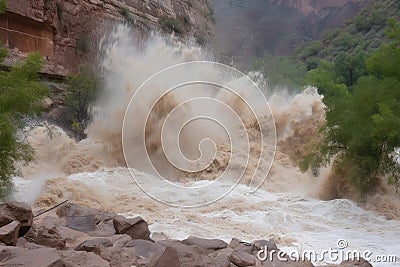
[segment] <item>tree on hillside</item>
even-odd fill
[[[337,171],[344,172],[346,176],[362,193],[366,193],[375,186],[379,176],[387,176],[389,183],[399,186],[400,180],[400,167],[396,153],[400,145],[400,25],[392,20],[387,34],[391,41],[390,45],[384,45],[373,53],[366,63],[369,75],[359,78],[353,87],[352,92],[346,89],[340,88],[333,82],[334,78],[328,76],[329,72],[324,76],[323,71],[316,72],[319,76],[314,73],[314,85],[319,86],[319,82],[325,90],[326,118],[326,125],[322,130],[325,137],[315,153],[306,157],[302,165],[303,169],[314,167],[329,163],[332,158]],[[315,81],[315,76],[321,78]]]
[[[0,74],[0,197],[4,197],[9,190],[11,185],[11,177],[17,174],[15,166],[15,162],[20,161],[28,161],[32,159],[33,153],[31,148],[18,134],[25,126],[24,119],[28,117],[36,117],[39,113],[42,106],[42,100],[48,95],[48,89],[40,83],[38,73],[42,69],[43,63],[42,57],[38,54],[33,54],[28,57],[26,61],[12,68],[9,72],[1,71]],[[2,62],[7,54],[7,50],[2,47],[0,54],[0,62]]]
[[[66,81],[68,85],[68,94],[66,98],[66,105],[68,109],[68,113],[67,116],[70,122],[70,126],[77,140],[80,140],[86,137],[84,132],[90,120],[91,114],[91,106],[99,93],[101,86],[100,80],[88,65],[80,66],[80,70],[78,74],[72,74],[67,77]]]
[[[345,84],[350,87],[354,85],[360,77],[366,75],[366,65],[365,67],[366,54],[362,52],[354,53],[356,54],[351,54],[347,52],[341,52],[336,56],[334,63],[334,70],[340,82]]]

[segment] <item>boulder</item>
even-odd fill
[[[63,267],[84,266],[108,267],[111,265],[106,261],[99,256],[93,253],[89,253],[84,251],[79,251],[70,250],[66,251],[59,251],[61,258],[54,263],[50,265],[46,265],[46,266],[53,267]]]
[[[27,240],[36,244],[54,248],[58,249],[62,249],[66,248],[66,243],[67,239],[62,235],[60,233],[57,228],[57,220],[47,216],[45,220],[41,220],[40,224],[34,223],[29,231],[26,235]]]
[[[21,237],[17,239],[16,247],[30,249],[47,248],[47,247],[33,243],[28,241],[26,237]]]
[[[76,251],[80,251],[93,252],[96,254],[100,254],[100,248],[103,247],[109,247],[113,246],[112,242],[108,239],[104,238],[95,238],[97,239],[88,240],[82,243],[75,248]]]
[[[132,241],[132,238],[128,235],[125,234],[121,235],[115,235],[111,237],[109,237],[109,240],[112,242],[113,246],[114,247],[121,248],[126,246],[128,242]]]
[[[60,260],[60,256],[57,250],[49,248],[29,249],[20,248],[14,247],[0,247],[0,261],[2,266],[24,266],[35,267],[50,266]]]
[[[182,243],[190,246],[191,245],[195,245],[201,247],[205,249],[211,250],[215,250],[227,248],[227,243],[221,240],[215,239],[205,239],[191,236],[186,239],[182,241]]]
[[[88,233],[92,236],[101,236],[103,237],[108,236],[112,236],[116,234],[116,232],[113,223],[113,218],[111,218],[109,219],[101,220],[101,221],[97,223],[96,230]]]
[[[100,247],[100,256],[111,264],[111,266],[128,267],[137,266],[138,264],[138,259],[136,254],[136,250],[132,247]]]
[[[234,251],[229,257],[230,262],[231,262],[237,266],[240,267],[255,266],[256,262],[256,258],[253,256],[249,254],[242,251]]]
[[[179,261],[182,267],[197,266],[216,266],[213,257],[208,256],[209,250],[193,245],[190,246],[182,243],[181,241],[173,240],[163,240],[156,243],[162,246],[169,247],[173,248],[177,253]]]
[[[7,245],[14,246],[16,245],[18,238],[21,225],[22,224],[18,221],[13,221],[8,224],[0,228],[0,242],[1,242]]]
[[[144,219],[140,217],[130,218],[126,218],[120,215],[117,215],[113,220],[113,224],[117,234],[125,234],[129,235],[132,239],[136,239],[151,240],[150,237],[150,231],[149,231],[147,222]]]
[[[232,254],[233,250],[232,248],[225,248],[227,249],[223,249],[215,251],[209,254],[210,257],[213,258],[215,266],[227,267],[231,266],[231,262],[229,260],[229,256]]]
[[[102,221],[109,220],[113,218],[116,214],[112,213],[108,213],[103,211],[91,208],[83,207],[69,202],[57,209],[56,213],[58,216],[66,219],[66,226],[70,228],[78,231],[87,232],[98,230],[97,225]]]
[[[137,256],[141,259],[138,259],[138,264],[142,266],[153,267],[151,266],[158,267],[171,267],[180,266],[180,260],[177,253],[175,249],[171,247],[162,246],[146,240],[136,239],[138,240],[133,240],[126,245],[128,247],[132,247],[135,249]]]
[[[19,202],[6,202],[0,204],[0,227],[4,226],[14,221],[19,221],[21,224],[19,231],[19,236],[25,235],[29,230],[32,224],[33,220],[33,213],[31,207],[27,203]]]

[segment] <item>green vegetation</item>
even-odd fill
[[[77,140],[80,140],[86,137],[84,132],[90,120],[91,114],[91,106],[99,93],[101,86],[99,79],[93,72],[89,66],[81,66],[80,69],[79,74],[72,74],[68,76],[66,80],[68,85],[68,94],[66,98],[67,116],[72,130]]]
[[[302,62],[306,61],[311,57],[317,58],[332,62],[340,52],[344,50],[350,54],[356,54],[362,52],[369,54],[381,46],[381,44],[388,41],[385,31],[387,25],[388,18],[394,17],[398,19],[400,12],[400,2],[396,0],[384,0],[380,1],[373,1],[360,10],[358,15],[346,22],[344,26],[338,29],[330,31],[324,33],[321,41],[314,41],[298,49],[298,53],[297,59]]]
[[[42,57],[38,54],[31,54],[24,63],[21,63],[11,69],[10,72],[0,72],[0,198],[4,198],[9,191],[12,184],[10,178],[18,173],[14,162],[21,161],[31,161],[33,154],[33,150],[24,140],[19,134],[25,126],[25,119],[39,115],[42,105],[42,100],[48,95],[48,89],[41,84],[39,78],[38,73],[41,69],[43,65]],[[0,51],[0,59],[2,63],[7,54],[7,50],[3,48]]]
[[[395,19],[391,19],[387,31],[387,36],[391,42],[383,45],[369,56],[362,52],[352,54],[345,52],[337,54],[333,64],[323,61],[318,68],[308,73],[308,79],[311,84],[317,86],[325,96],[324,101],[326,107],[326,124],[323,129],[324,138],[317,148],[316,152],[306,157],[301,166],[303,170],[310,168],[316,170],[319,166],[329,163],[332,158],[337,171],[342,173],[364,194],[374,188],[380,176],[388,177],[389,183],[398,187],[400,183],[400,166],[396,161],[396,151],[400,146],[400,26]]]
[[[0,14],[2,14],[6,11],[7,7],[7,2],[4,0],[0,0]]]
[[[174,32],[178,34],[183,34],[184,32],[184,28],[181,21],[179,19],[169,18],[162,18],[160,21],[161,24],[164,29],[165,30],[169,32]]]
[[[127,20],[125,21],[131,22],[132,20],[131,12],[127,6],[124,6],[120,7],[119,11],[122,16]]]

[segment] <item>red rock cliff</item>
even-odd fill
[[[0,38],[8,47],[22,53],[27,53],[38,51],[46,56],[47,64],[45,72],[49,74],[64,75],[71,71],[75,70],[78,65],[87,62],[95,53],[96,47],[95,43],[102,31],[117,21],[129,20],[134,27],[143,31],[162,28],[166,17],[175,19],[182,24],[182,36],[195,36],[199,39],[205,40],[213,36],[213,25],[209,10],[205,0],[124,0],[8,0],[8,12],[0,16]],[[79,50],[92,50],[85,53],[78,52]]]

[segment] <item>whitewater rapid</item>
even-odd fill
[[[230,242],[231,238],[235,237],[248,242],[261,239],[272,239],[285,251],[294,251],[314,250],[317,254],[330,248],[337,248],[337,241],[342,238],[348,242],[348,250],[371,251],[374,256],[381,255],[397,255],[400,250],[399,234],[400,222],[395,220],[388,220],[374,212],[364,210],[351,200],[342,199],[323,201],[311,198],[302,193],[278,193],[270,192],[260,189],[254,193],[249,193],[246,185],[239,185],[229,194],[217,202],[204,207],[188,209],[170,207],[154,200],[144,193],[136,184],[126,168],[113,168],[91,173],[78,173],[67,177],[48,180],[46,189],[36,205],[40,207],[47,207],[67,199],[71,201],[90,206],[117,212],[129,216],[142,216],[148,223],[152,233],[163,233],[167,238],[184,239],[191,235],[207,238],[218,238]],[[27,200],[26,196],[31,194],[31,188],[39,187],[40,181],[16,179],[18,190],[15,195],[16,200]],[[226,185],[216,182],[213,189],[217,191],[225,189]],[[373,263],[374,266],[399,266],[394,263]],[[173,195],[174,193],[159,188],[159,194]],[[131,169],[134,175],[143,176],[148,175]],[[317,264],[335,263],[327,259]]]

